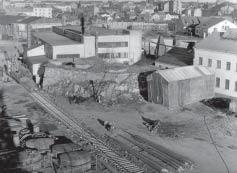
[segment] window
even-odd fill
[[[221,69],[221,61],[219,60],[217,60],[217,69]]]
[[[99,58],[107,59],[122,58],[128,58],[128,53],[126,52],[121,52],[119,53],[100,53],[98,54]]]
[[[203,65],[203,58],[201,57],[199,57],[199,65]]]
[[[227,78],[225,81],[225,89],[228,90],[229,90],[229,80]]]
[[[230,70],[231,66],[230,62],[227,62],[226,65],[226,70]]]
[[[216,77],[216,87],[219,88],[220,86],[220,78],[218,77]]]
[[[212,60],[210,59],[208,59],[208,67],[211,67],[212,65]]]
[[[99,42],[98,45],[99,48],[109,48],[124,47],[128,47],[128,42]]]
[[[235,90],[237,93],[237,80],[235,83]]]

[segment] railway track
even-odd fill
[[[171,172],[180,172],[191,165],[191,162],[183,157],[168,150],[163,147],[150,142],[143,138],[132,134],[126,131],[131,137],[121,136],[120,137],[126,140],[144,152],[140,152],[126,145],[120,141],[114,138],[109,137],[109,141],[107,140],[106,142],[92,131],[86,127],[83,123],[79,123],[73,119],[70,115],[66,113],[54,104],[48,99],[40,93],[32,90],[25,85],[20,83],[26,90],[30,91],[30,95],[46,110],[57,119],[61,122],[67,127],[76,135],[91,143],[93,147],[96,154],[96,158],[108,169],[112,172],[117,173],[121,172],[124,173],[140,173],[149,172],[156,173]],[[142,165],[138,164],[142,161]],[[120,148],[117,151],[116,148]]]
[[[133,163],[125,158],[118,155],[109,147],[108,147],[106,143],[97,137],[92,133],[81,126],[78,122],[71,118],[71,116],[61,110],[55,105],[38,92],[30,92],[30,95],[45,109],[52,115],[66,126],[72,130],[74,134],[78,135],[91,143],[95,150],[98,156],[103,162],[108,164],[109,169],[113,172],[132,173],[143,173],[144,171]]]
[[[185,172],[190,169],[192,169],[193,163],[185,157],[171,151],[164,147],[147,140],[148,139],[145,139],[140,136],[127,132],[125,132],[129,134],[129,136],[123,135],[117,135],[121,138],[135,146],[141,151],[146,153],[154,158],[160,160],[155,162],[158,164],[160,163],[161,168],[165,169],[166,167],[169,171],[170,172]]]

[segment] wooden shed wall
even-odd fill
[[[210,98],[214,96],[214,92],[215,76],[213,75],[203,75],[205,76],[190,79],[177,81],[167,82],[161,75],[157,73],[154,73],[149,76],[148,83],[148,101],[160,104],[162,104],[170,109],[177,109],[186,105],[200,101],[204,99]]]

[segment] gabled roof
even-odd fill
[[[193,64],[194,54],[193,52],[188,52],[186,48],[174,47],[170,50],[164,55],[158,58],[157,62],[178,66],[184,66],[191,65]]]
[[[206,18],[202,18],[200,24],[199,25],[200,27],[209,28],[227,19],[220,17],[208,17]]]
[[[179,67],[170,69],[161,70],[157,71],[167,82],[171,82],[190,79],[196,78],[207,75],[212,75],[214,74],[211,70],[206,67],[201,66],[195,67],[197,66],[187,66],[183,67]]]
[[[212,50],[215,51],[220,52],[237,54],[237,29],[230,29],[224,34],[223,34],[216,32],[210,35],[206,38],[200,42],[196,45],[196,49]]]

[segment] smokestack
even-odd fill
[[[85,31],[84,22],[84,16],[82,14],[81,21],[81,30],[83,36]]]

